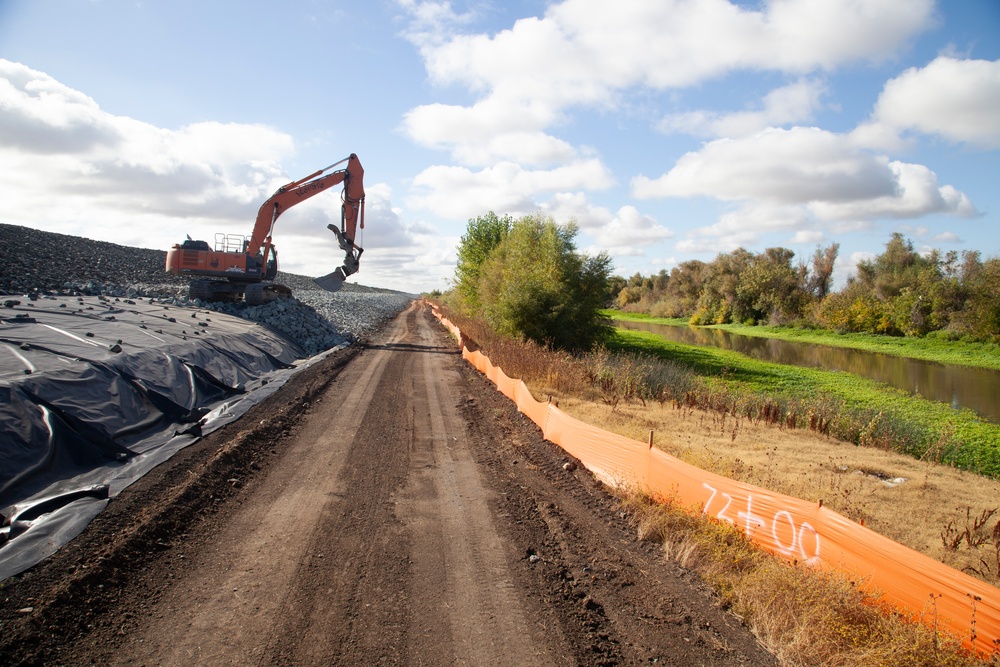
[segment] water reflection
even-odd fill
[[[965,407],[973,410],[986,419],[1000,424],[1000,371],[942,364],[850,349],[733,334],[721,330],[636,322],[615,321],[616,326],[627,329],[651,332],[673,341],[736,351],[759,360],[798,366],[844,371],[880,381],[927,398],[950,404],[953,408]]]

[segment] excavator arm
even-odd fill
[[[365,194],[363,182],[364,171],[356,154],[346,158],[297,181],[285,184],[260,206],[250,239],[235,235],[216,234],[215,248],[204,241],[187,240],[170,248],[167,253],[165,267],[168,272],[192,277],[188,296],[206,300],[244,300],[249,303],[262,303],[270,298],[290,294],[290,290],[280,285],[263,286],[262,281],[273,279],[277,272],[277,259],[271,236],[278,217],[291,207],[343,182],[341,225],[327,225],[337,236],[338,244],[345,254],[343,265],[324,278],[317,279],[317,283],[331,291],[339,289],[345,277],[357,271],[363,250],[356,239],[358,228],[364,229],[364,212]]]
[[[246,251],[251,256],[261,255],[264,267],[274,254],[271,236],[276,220],[285,210],[338,184],[345,183],[342,198],[342,217],[340,226],[328,225],[338,238],[338,244],[345,253],[344,265],[338,269],[345,277],[357,271],[362,249],[355,241],[358,227],[364,229],[364,210],[365,194],[363,182],[364,169],[355,153],[348,157],[304,178],[281,187],[267,200],[260,207]],[[346,167],[331,172],[330,170],[347,162]]]

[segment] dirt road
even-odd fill
[[[6,583],[0,593],[0,664],[214,665],[549,665],[572,664],[774,665],[737,620],[723,612],[691,575],[663,561],[652,546],[639,542],[610,497],[582,468],[564,470],[566,458],[458,355],[453,343],[425,308],[415,303],[371,342],[307,369],[238,424],[213,434],[130,487],[77,540],[37,569]]]

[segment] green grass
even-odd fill
[[[704,379],[708,387],[726,394],[727,405],[740,405],[760,395],[774,397],[786,411],[794,411],[800,421],[812,413],[831,414],[831,433],[843,439],[865,445],[884,447],[919,457],[926,457],[992,477],[1000,477],[1000,426],[981,420],[970,409],[956,410],[945,404],[928,400],[852,374],[763,362],[732,351],[673,342],[651,333],[618,329],[607,347],[614,352],[647,354],[688,367]]]
[[[736,334],[839,347],[950,364],[1000,370],[1000,346],[994,344],[947,340],[939,337],[915,338],[897,337],[871,334],[843,333],[828,330],[791,327],[751,326],[736,324],[727,324],[708,327]],[[616,310],[604,310],[604,314],[613,319],[679,326],[688,326],[687,320],[682,318],[654,318],[644,314],[628,313]]]

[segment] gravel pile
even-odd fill
[[[259,306],[249,306],[243,303],[208,303],[196,301],[197,305],[264,324],[280,331],[300,345],[310,356],[339,345],[347,344],[363,337],[380,326],[385,320],[395,315],[413,300],[416,296],[395,292],[344,291],[332,293],[317,289],[295,291],[293,287],[295,298],[278,300]],[[172,300],[179,304],[187,303],[186,296]]]
[[[364,337],[405,307],[416,295],[346,283],[340,292],[332,293],[319,289],[309,277],[279,272],[276,282],[291,287],[295,298],[278,300],[258,307],[239,303],[210,303],[187,300],[187,280],[164,271],[166,251],[135,248],[0,223],[0,247],[7,249],[7,261],[0,263],[0,294],[22,295],[31,294],[100,295],[124,298],[150,298],[166,304],[207,308],[264,324],[283,333],[311,355]]]

